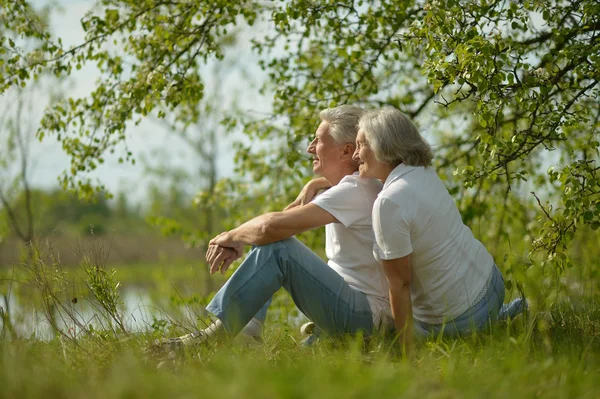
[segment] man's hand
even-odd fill
[[[319,179],[314,179],[308,182],[303,188],[296,199],[283,210],[286,211],[295,208],[299,206],[303,206],[309,203],[314,199],[317,194],[319,190],[324,189],[330,188],[331,184],[327,180],[323,178],[317,178]]]
[[[224,232],[209,241],[209,247],[206,254],[206,259],[210,267],[210,273],[213,274],[220,270],[223,275],[225,272],[232,263],[243,255],[244,245],[242,242],[232,240],[228,232]]]
[[[232,248],[223,247],[218,245],[209,245],[206,255],[206,259],[210,267],[210,274],[213,274],[220,270],[221,274],[224,274],[231,264],[243,255]]]
[[[238,255],[238,257],[242,255],[244,250],[244,243],[242,242],[233,240],[228,232],[223,232],[218,235],[209,241],[209,246],[213,245],[217,245],[222,247],[229,248],[233,249]]]

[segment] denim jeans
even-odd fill
[[[484,297],[457,318],[442,324],[433,325],[415,320],[414,325],[415,334],[421,337],[432,335],[436,336],[441,334],[445,336],[454,337],[461,335],[466,335],[476,332],[485,330],[493,322],[515,316],[523,311],[527,306],[523,298],[516,299],[509,304],[503,305],[505,294],[504,280],[500,271],[496,265],[494,265],[490,284]]]
[[[254,247],[240,266],[226,283],[217,293],[206,309],[221,320],[226,330],[232,335],[237,335],[244,326],[254,317],[264,320],[268,303],[275,292],[282,287],[288,291],[299,310],[319,327],[325,333],[330,335],[360,332],[371,334],[373,326],[372,314],[368,300],[364,294],[348,285],[345,280],[319,257],[294,237],[266,245]]]

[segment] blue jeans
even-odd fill
[[[373,330],[372,312],[365,294],[349,286],[343,278],[326,264],[323,260],[297,239],[293,237],[288,239],[262,246],[254,247],[243,262],[227,282],[217,293],[206,309],[221,320],[225,328],[230,334],[235,335],[255,316],[264,320],[268,303],[273,294],[282,287],[288,291],[299,310],[318,326],[325,333],[330,335],[361,332],[369,335]]]
[[[454,337],[461,335],[466,335],[485,330],[489,325],[495,321],[513,317],[522,312],[527,306],[523,298],[516,299],[509,304],[503,305],[505,294],[504,280],[500,271],[496,265],[494,265],[490,284],[484,297],[457,318],[442,324],[433,325],[414,320],[414,329],[417,336],[439,335],[440,333],[445,336]]]

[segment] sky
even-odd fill
[[[107,157],[105,162],[90,177],[97,178],[114,194],[125,191],[132,202],[145,202],[151,178],[147,176],[139,160],[143,158],[151,161],[151,166],[155,168],[165,164],[193,171],[197,164],[195,156],[182,141],[164,127],[161,123],[148,118],[138,125],[127,129],[127,146],[137,160],[136,165],[118,163],[118,159],[123,153]],[[243,34],[233,49],[226,53],[226,60],[230,57],[234,57],[243,65],[256,84],[251,86],[239,70],[230,70],[220,84],[224,94],[222,108],[226,108],[228,104],[235,98],[239,106],[247,112],[259,114],[269,113],[271,109],[270,99],[258,94],[258,87],[265,76],[258,66],[257,56],[250,49],[250,35]],[[31,176],[32,186],[48,189],[57,187],[57,177],[69,167],[69,159],[54,137],[48,137],[40,143],[36,141],[32,149],[34,161]],[[51,29],[54,35],[61,38],[65,48],[83,41],[85,35],[80,22],[85,13],[90,10],[95,1],[87,0],[55,0],[62,10],[54,12],[51,21]],[[99,74],[91,64],[72,74],[63,92],[66,97],[82,97],[92,92]],[[225,177],[233,174],[233,152],[229,146],[231,140],[243,138],[239,134],[233,136],[229,141],[220,145],[218,161],[219,177]],[[32,112],[34,118],[40,119],[47,104],[47,100],[43,99],[36,103]],[[34,7],[46,3],[41,0],[33,0]],[[205,87],[211,87],[213,82],[207,81]]]

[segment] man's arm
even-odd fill
[[[232,262],[242,256],[243,250],[244,242],[238,242],[235,248],[226,232],[221,234],[210,241],[209,248],[206,254],[206,259],[210,266],[211,275],[220,269],[223,274]],[[317,194],[319,190],[331,188],[331,184],[323,177],[313,179],[306,184],[294,202],[287,206],[283,211],[297,210],[297,208],[308,204]],[[212,244],[216,242],[224,243],[229,240],[230,247],[222,245]],[[320,215],[324,218],[327,219],[327,215]],[[260,226],[261,220],[256,221]],[[321,223],[321,217],[318,222]]]
[[[240,243],[254,245],[264,245],[291,237],[302,232],[338,221],[328,212],[314,204],[309,204],[304,206],[299,207],[283,212],[275,212],[264,214],[253,219],[228,232],[222,234],[214,238],[210,243],[227,247],[232,247]]]
[[[382,262],[389,285],[390,303],[396,331],[399,335],[399,341],[404,352],[409,353],[412,347],[413,327],[412,306],[410,294],[411,268],[411,253],[407,256],[390,260],[382,260]]]

